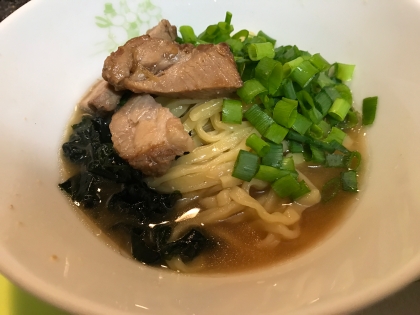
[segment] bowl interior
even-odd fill
[[[111,314],[186,314],[323,314],[350,311],[381,298],[413,280],[420,273],[419,236],[420,214],[417,210],[420,203],[416,183],[420,170],[417,160],[420,148],[414,144],[420,141],[420,126],[416,120],[420,110],[416,103],[420,48],[417,32],[420,27],[419,2],[405,0],[389,2],[380,1],[323,0],[305,1],[200,1],[134,1],[33,0],[0,24],[0,65],[2,80],[0,91],[3,101],[0,130],[3,135],[0,158],[2,178],[0,186],[0,271],[11,279],[40,297],[75,313]],[[225,11],[231,11],[236,29],[262,30],[276,39],[279,45],[294,44],[313,53],[319,52],[328,60],[357,64],[352,87],[356,106],[360,107],[363,97],[378,95],[380,102],[375,125],[367,130],[368,152],[368,168],[365,184],[355,206],[343,223],[318,245],[290,261],[257,271],[240,274],[217,276],[184,275],[150,268],[118,255],[96,236],[100,231],[87,227],[56,186],[59,180],[59,149],[66,125],[78,101],[90,85],[100,76],[103,62],[110,50],[134,34],[128,27],[137,16],[140,33],[162,18],[166,18],[176,25],[190,25],[199,30],[224,18]],[[115,11],[111,25],[102,20],[110,13],[111,3]]]

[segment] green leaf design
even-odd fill
[[[112,24],[109,20],[99,16],[97,16],[95,17],[96,21],[95,23],[98,27],[105,28],[111,26]]]
[[[114,50],[119,46],[123,44],[128,40],[139,35],[154,26],[162,19],[161,12],[161,8],[155,5],[149,0],[133,0],[131,4],[130,0],[109,0],[104,3],[103,16],[95,16],[95,23],[98,27],[107,31],[104,41],[98,44],[108,51]],[[145,21],[140,18],[140,14],[143,17],[146,13],[150,17]],[[128,5],[130,2],[131,6]]]
[[[107,3],[105,4],[104,13],[107,14],[108,14],[112,16],[113,17],[117,15],[117,14],[112,4],[111,3]]]

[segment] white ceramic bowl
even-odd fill
[[[185,0],[162,1],[136,0],[33,0],[0,24],[0,92],[1,98],[0,131],[2,135],[0,161],[1,172],[0,191],[0,271],[15,282],[43,299],[74,313],[86,314],[332,314],[353,311],[388,295],[416,278],[420,273],[420,195],[418,187],[420,146],[420,132],[418,99],[420,60],[420,2],[413,0],[384,1],[380,0],[297,0],[293,1]],[[103,60],[110,50],[127,39],[129,22],[141,21],[141,33],[163,16],[176,25],[189,24],[200,30],[209,24],[223,19],[226,11],[233,12],[233,24],[239,29],[263,30],[278,39],[278,44],[294,44],[313,53],[320,52],[329,60],[357,64],[352,87],[357,105],[366,96],[379,95],[380,103],[374,127],[368,130],[369,166],[365,187],[349,217],[318,246],[283,264],[248,273],[221,276],[195,276],[172,273],[150,268],[123,257],[111,250],[88,229],[57,188],[59,177],[58,152],[65,126],[77,102],[90,84],[100,76]],[[118,14],[112,17],[110,2]]]

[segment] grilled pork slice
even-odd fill
[[[115,91],[114,87],[104,80],[100,80],[100,81],[96,83],[82,100],[79,104],[79,108],[86,112],[91,113],[96,113],[100,114],[113,111],[117,106],[121,98],[122,93]]]
[[[137,95],[128,100],[126,104],[113,115],[110,125],[113,145],[118,154],[124,159],[133,167],[140,170],[145,174],[149,176],[159,176],[165,173],[176,156],[182,155],[186,152],[192,151],[194,147],[193,140],[184,129],[180,119],[174,116],[168,109],[163,107],[158,103],[149,95]]]
[[[162,19],[156,26],[150,29],[145,33],[150,36],[150,37],[164,39],[170,41],[175,41],[177,37],[177,30],[176,26],[172,26],[167,19]]]
[[[237,70],[234,58],[227,44],[221,43],[216,45],[210,44],[204,44],[196,47],[191,44],[179,44],[175,42],[143,35],[129,40],[125,45],[120,47],[105,60],[102,74],[104,79],[114,86],[118,90],[128,89],[136,93],[145,93],[175,98],[211,98],[227,96],[241,87],[243,83]]]

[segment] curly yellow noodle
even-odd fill
[[[212,208],[199,213],[196,217],[180,222],[174,227],[173,232],[169,240],[172,241],[177,239],[189,228],[196,226],[203,226],[217,222],[217,221],[226,219],[231,216],[240,212],[246,207],[233,201],[224,206]]]
[[[221,99],[214,99],[216,100],[211,100],[193,107],[189,112],[189,118],[193,121],[197,121],[203,119],[209,118],[216,113],[221,112],[223,100]]]
[[[300,179],[305,179],[312,190],[311,195],[290,204],[283,204],[281,198],[270,188],[269,183],[254,179],[248,183],[231,176],[236,158],[240,150],[251,150],[246,145],[246,138],[253,132],[258,134],[257,130],[247,122],[240,124],[227,124],[221,121],[222,98],[198,103],[187,110],[185,106],[191,106],[189,101],[171,104],[172,108],[178,112],[186,112],[181,119],[186,131],[190,132],[198,145],[192,152],[177,159],[166,174],[160,177],[146,179],[149,186],[163,192],[180,191],[184,196],[178,203],[178,207],[184,211],[194,210],[192,215],[178,217],[169,241],[174,241],[189,229],[193,227],[210,225],[226,219],[232,222],[247,220],[268,234],[260,243],[262,247],[272,248],[281,243],[281,239],[293,239],[299,236],[300,232],[299,222],[303,210],[319,201],[319,192],[316,188],[304,175],[299,173]],[[187,270],[188,266],[180,262],[179,258],[175,258],[167,263],[176,270]],[[254,190],[262,192],[256,199],[250,193]]]
[[[249,195],[246,191],[241,188],[237,187],[233,187],[230,192],[230,196],[233,200],[239,204],[246,206],[255,210],[260,218],[266,222],[275,223],[280,223],[286,225],[291,225],[299,221],[300,215],[293,210],[288,208],[284,213],[279,212],[275,212],[271,214],[267,212],[263,206],[259,202]]]
[[[207,170],[214,166],[227,162],[235,160],[238,153],[240,149],[246,148],[244,139],[237,147],[230,151],[224,154],[220,155],[216,158],[212,160],[202,164],[188,165],[180,165],[177,160],[171,169],[164,175],[160,177],[154,178],[147,178],[146,181],[150,187],[160,190],[159,185],[167,181],[172,180],[179,177],[194,173],[203,173],[203,171]],[[180,191],[181,193],[184,191]]]
[[[207,122],[207,120],[201,120],[197,122],[196,129],[197,135],[203,140],[208,143],[212,143],[218,141],[227,136],[230,132],[227,130],[215,133],[209,132],[205,132],[203,128],[203,127]]]
[[[195,149],[190,153],[179,158],[176,162],[176,164],[191,164],[201,162],[210,159],[219,155],[228,150],[233,148],[238,145],[241,141],[252,133],[255,129],[252,127],[248,127],[233,132],[219,141],[211,144],[202,146]]]

